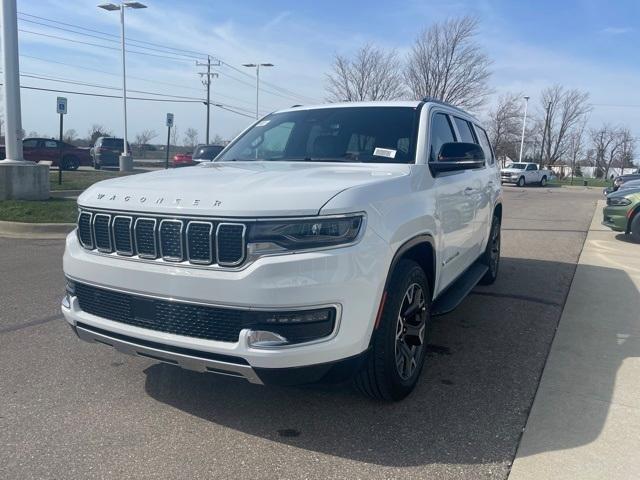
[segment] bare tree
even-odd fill
[[[413,97],[417,99],[430,97],[472,110],[482,105],[490,92],[488,81],[491,74],[489,69],[491,62],[478,43],[475,38],[478,32],[479,21],[476,17],[465,16],[432,25],[418,36],[408,56],[404,74],[406,83]]]
[[[150,140],[157,136],[157,132],[155,130],[147,129],[139,133],[135,137],[135,144],[138,150],[139,154],[141,154],[143,159],[145,157],[147,146]]]
[[[397,99],[404,94],[403,80],[401,72],[401,65],[395,50],[385,51],[369,44],[360,48],[352,59],[339,55],[335,55],[332,72],[326,75],[327,84],[326,89],[329,94],[328,101],[368,101]]]
[[[88,140],[91,145],[93,145],[97,139],[97,138],[105,136],[111,136],[112,132],[102,125],[98,124],[93,124],[88,131]]]
[[[170,137],[170,144],[174,146],[177,146],[179,137],[179,131],[176,125],[175,125],[171,128]]]
[[[514,159],[517,158],[522,126],[522,95],[518,93],[507,93],[502,95],[498,98],[496,106],[489,113],[487,124],[487,130],[497,158],[502,161],[504,166],[507,157]]]
[[[576,89],[566,90],[559,84],[542,91],[541,100],[542,111],[541,154],[541,160],[544,165],[554,165],[569,152],[569,135],[579,124],[585,120],[591,109],[588,102],[589,94]]]
[[[38,137],[40,136],[37,131],[30,131],[27,136],[28,137],[35,138],[33,137]]]
[[[64,132],[63,136],[63,140],[68,143],[72,143],[77,137],[77,133],[75,129],[68,129]]]
[[[574,128],[570,133],[568,137],[568,147],[567,154],[570,164],[572,181],[575,174],[576,176],[576,166],[577,166],[581,156],[583,156],[585,152],[585,144],[584,140],[585,135],[586,121],[583,121]]]
[[[621,140],[622,144],[620,152],[620,167],[623,171],[621,172],[624,173],[624,169],[629,168],[635,168],[634,164],[635,156],[636,143],[636,139],[631,133],[627,127],[626,127],[621,130]]]
[[[193,148],[197,145],[198,141],[198,131],[195,129],[190,127],[185,130],[183,143],[185,144],[183,145]]]

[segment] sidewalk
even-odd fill
[[[600,225],[603,201],[596,209],[534,402],[510,475],[509,480],[550,479],[640,479],[640,245],[631,243],[622,236]]]

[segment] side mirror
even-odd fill
[[[485,166],[485,157],[483,149],[478,145],[473,143],[453,142],[443,144],[438,155],[437,161],[428,163],[434,176],[440,173],[481,168]]]

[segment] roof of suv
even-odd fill
[[[298,105],[285,109],[278,110],[272,113],[279,113],[300,110],[308,110],[328,108],[378,107],[405,107],[414,108],[423,103],[429,105],[440,106],[454,110],[471,118],[478,121],[473,115],[456,106],[437,100],[428,98],[422,101],[414,100],[373,101],[351,102],[341,102],[312,105]]]

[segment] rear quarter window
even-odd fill
[[[495,159],[493,153],[488,136],[485,130],[477,125],[474,125],[478,139],[479,143],[482,147],[484,151],[487,164],[492,165],[495,163]]]

